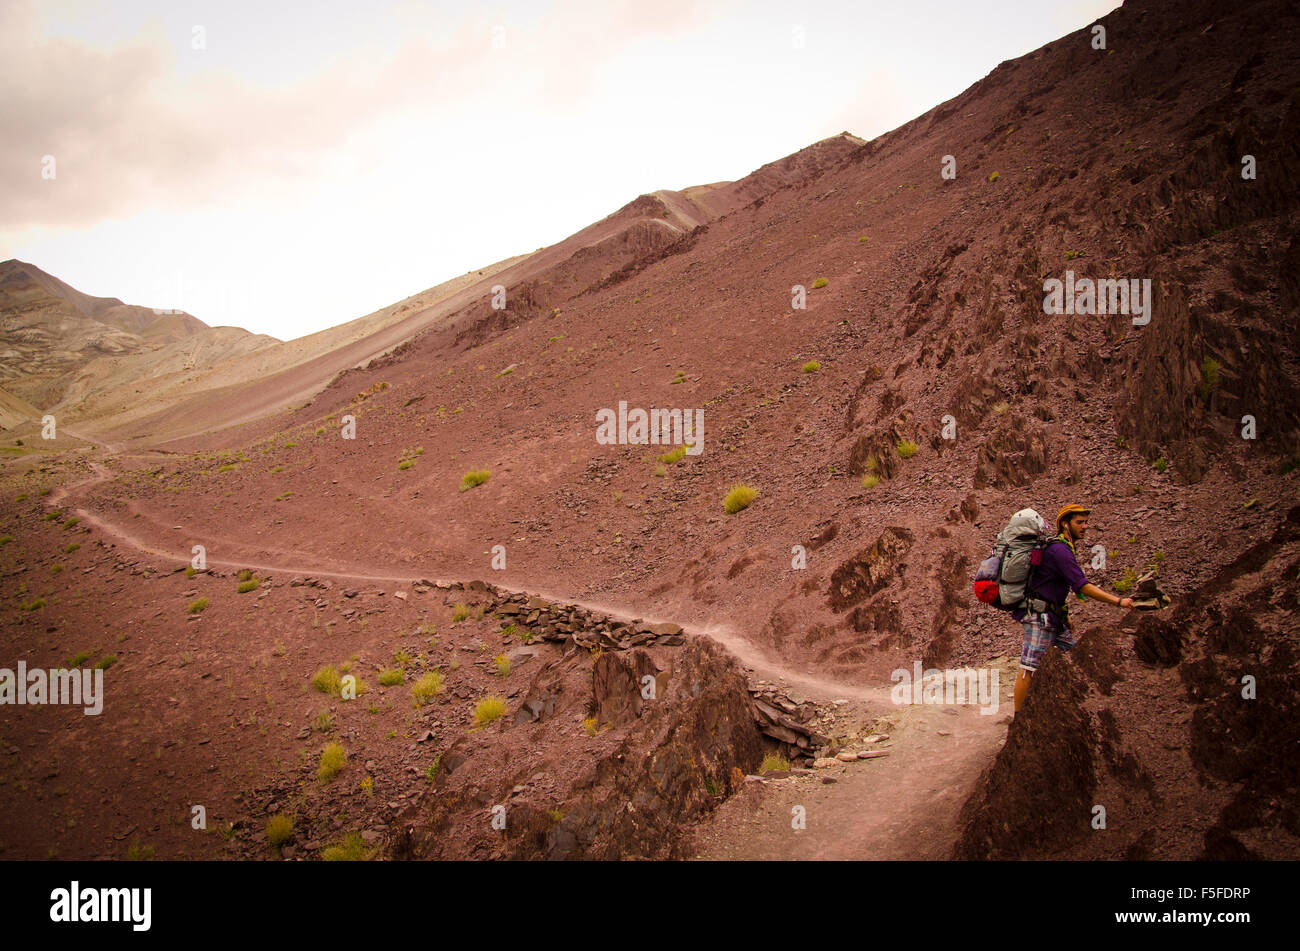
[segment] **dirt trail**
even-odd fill
[[[1014,663],[1008,662],[1000,677],[1000,710],[992,715],[981,714],[979,706],[895,706],[890,699],[891,684],[846,684],[790,668],[724,623],[683,626],[687,633],[710,638],[732,653],[756,678],[780,683],[799,698],[835,704],[837,722],[866,726],[881,717],[889,717],[890,740],[876,748],[889,750],[887,756],[778,780],[751,783],[696,826],[694,857],[704,859],[946,859],[957,836],[957,816],[978,777],[1003,744],[1010,713]],[[114,473],[100,460],[90,459],[91,477],[56,489],[47,498],[51,507],[66,501],[78,516],[121,544],[156,557],[188,563],[191,554],[159,548],[117,524],[76,505],[76,495],[112,479]],[[295,552],[291,561],[208,559],[208,565],[341,580],[411,584],[424,579],[406,572],[372,572],[350,566],[307,563]],[[577,605],[624,620],[669,621],[618,605],[572,598],[560,593],[496,585],[502,589]],[[803,808],[807,826],[797,831],[792,827],[792,809]],[[73,433],[113,456],[121,448]]]
[[[691,857],[706,860],[780,860],[803,859],[844,860],[947,860],[959,832],[957,821],[960,809],[975,788],[977,780],[1003,743],[1011,708],[1011,677],[1001,675],[1001,701],[996,713],[984,716],[977,707],[918,705],[892,708],[888,741],[874,748],[888,749],[889,755],[863,763],[851,763],[777,780],[751,781],[696,829]]]

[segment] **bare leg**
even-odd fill
[[[1014,687],[1014,709],[1017,714],[1020,710],[1028,691],[1033,672],[1023,668],[1021,668]]]

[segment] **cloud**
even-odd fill
[[[244,193],[307,187],[341,164],[363,161],[366,149],[384,146],[379,131],[388,119],[417,116],[435,122],[439,111],[492,101],[523,110],[532,97],[553,96],[572,103],[590,93],[601,66],[634,39],[691,28],[701,16],[690,0],[663,0],[652,15],[632,0],[593,7],[566,0],[532,23],[481,14],[465,15],[450,31],[444,18],[432,29],[403,31],[401,44],[386,52],[329,56],[323,68],[293,82],[270,87],[256,84],[229,69],[181,70],[178,57],[198,55],[152,23],[121,44],[101,49],[76,39],[41,35],[33,3],[0,3],[0,85],[7,97],[0,119],[0,218],[11,235],[33,227],[80,228],[106,219],[153,210],[217,207]],[[500,21],[508,27],[506,50],[491,49],[491,26]],[[56,178],[42,179],[42,161],[54,157]]]

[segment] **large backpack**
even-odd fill
[[[974,588],[977,598],[982,602],[1008,612],[1024,606],[1030,595],[1034,570],[1041,563],[1043,550],[1058,540],[1047,535],[1046,524],[1034,509],[1022,509],[1014,514],[995,539],[992,554],[982,562],[975,576]]]

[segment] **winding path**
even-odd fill
[[[890,715],[889,756],[778,781],[753,783],[696,826],[694,855],[707,859],[946,859],[957,834],[958,812],[1004,741],[1010,710],[1011,676],[1002,675],[1002,710],[996,715],[982,715],[977,707],[894,706],[890,699],[891,685],[849,684],[789,668],[725,623],[713,623],[685,628],[689,634],[708,637],[724,647],[758,678],[781,683],[818,702],[836,701],[867,719]],[[91,458],[91,477],[53,490],[47,500],[53,506],[66,502],[79,517],[122,545],[159,558],[188,563],[191,555],[155,547],[125,528],[76,504],[77,496],[113,478],[113,472],[99,459]],[[380,572],[306,563],[295,560],[266,562],[209,559],[209,565],[342,580],[413,584],[426,579],[403,572]],[[495,585],[502,590],[533,595],[594,610],[624,621],[637,617],[652,622],[672,620],[633,612],[620,605],[573,599],[560,593]],[[64,429],[112,457],[122,447]],[[804,827],[793,821],[796,810],[803,810]]]

